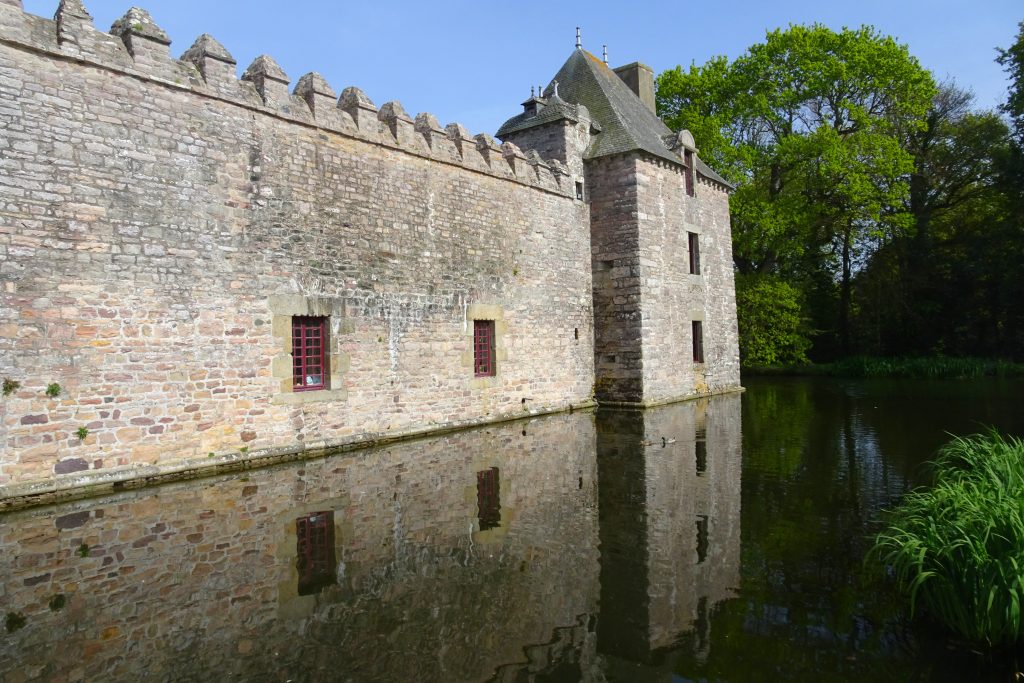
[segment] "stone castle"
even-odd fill
[[[729,185],[698,158],[692,135],[672,133],[654,114],[653,72],[639,62],[614,70],[578,46],[552,80],[492,137],[440,122],[428,112],[410,117],[396,100],[377,107],[358,87],[336,92],[315,72],[294,84],[272,57],[260,56],[237,78],[237,64],[225,47],[206,34],[174,60],[168,36],[145,11],[133,8],[106,33],[97,29],[81,0],[61,0],[53,21],[25,13],[20,0],[0,0],[0,378],[0,506],[229,468],[454,428],[594,405],[646,406],[740,388],[728,199]]]

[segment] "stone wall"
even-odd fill
[[[693,196],[687,196],[685,174],[683,168],[650,159],[640,159],[636,165],[638,201],[640,290],[643,314],[642,328],[644,400],[649,403],[675,399],[681,396],[712,393],[738,387],[740,382],[731,237],[727,195],[722,188],[697,176]],[[704,364],[695,364],[693,360],[692,321],[702,321]],[[700,275],[690,274],[688,232],[699,236]]]
[[[697,177],[694,196],[687,195],[684,168],[634,153],[590,161],[585,172],[591,195],[591,235],[594,290],[596,397],[601,401],[651,404],[736,389],[740,384],[731,242],[727,194],[721,187]],[[692,321],[703,322],[704,364],[693,363]],[[690,275],[688,236],[691,232],[699,235],[700,275]]]
[[[591,249],[593,276],[593,306],[595,323],[595,396],[599,401],[638,403],[644,401],[643,364],[641,341],[643,319],[641,304],[641,266],[638,255],[639,243],[638,223],[637,160],[635,155],[619,155],[590,161],[587,178],[591,200]]]
[[[356,442],[568,408],[590,402],[594,374],[588,206],[575,200],[575,179],[558,160],[547,163],[455,124],[442,128],[429,113],[410,118],[396,101],[377,108],[358,88],[346,88],[339,99],[318,74],[306,74],[289,93],[289,78],[269,57],[259,57],[238,81],[230,53],[206,35],[178,60],[170,58],[169,40],[143,11],[133,10],[108,34],[97,31],[78,0],[61,3],[56,22],[27,15],[15,3],[0,6],[0,376],[21,384],[0,401],[0,485],[7,493],[90,482],[93,473],[200,467],[218,461]],[[291,392],[290,320],[294,315],[329,315],[330,385],[326,391]],[[496,321],[497,376],[474,378],[471,347],[474,316]],[[45,394],[49,384],[59,384],[59,396]]]

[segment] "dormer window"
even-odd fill
[[[536,116],[544,107],[547,103],[547,101],[543,96],[543,92],[539,90],[535,93],[533,87],[531,87],[531,94],[529,99],[522,103],[524,109],[524,113],[528,116]]]

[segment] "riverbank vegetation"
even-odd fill
[[[1024,360],[1024,280],[1017,271],[1024,260],[1024,22],[1013,45],[996,53],[1010,80],[1005,104],[997,111],[977,107],[968,85],[937,81],[902,44],[868,27],[835,31],[818,24],[775,30],[734,60],[718,56],[704,64],[664,71],[657,79],[658,112],[671,128],[692,130],[703,158],[737,187],[731,198],[741,357],[744,366],[826,363],[857,355],[884,357],[972,357]],[[931,360],[920,372],[951,362]]]
[[[886,527],[878,536],[872,553],[890,568],[900,589],[908,598],[912,613],[921,608],[964,638],[991,646],[1021,643],[1024,638],[1021,613],[1024,608],[1024,442],[992,432],[953,440],[941,450],[934,464],[934,485],[911,492],[890,515]]]
[[[994,359],[968,357],[956,358],[942,356],[922,358],[882,358],[866,356],[854,356],[829,363],[799,363],[764,365],[748,365],[744,367],[744,375],[781,376],[828,376],[850,378],[964,379],[971,379],[983,377],[1024,377],[1024,364]]]

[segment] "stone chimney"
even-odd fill
[[[619,77],[640,99],[649,110],[656,113],[656,109],[653,70],[647,65],[638,62],[634,62],[614,69],[614,71]]]

